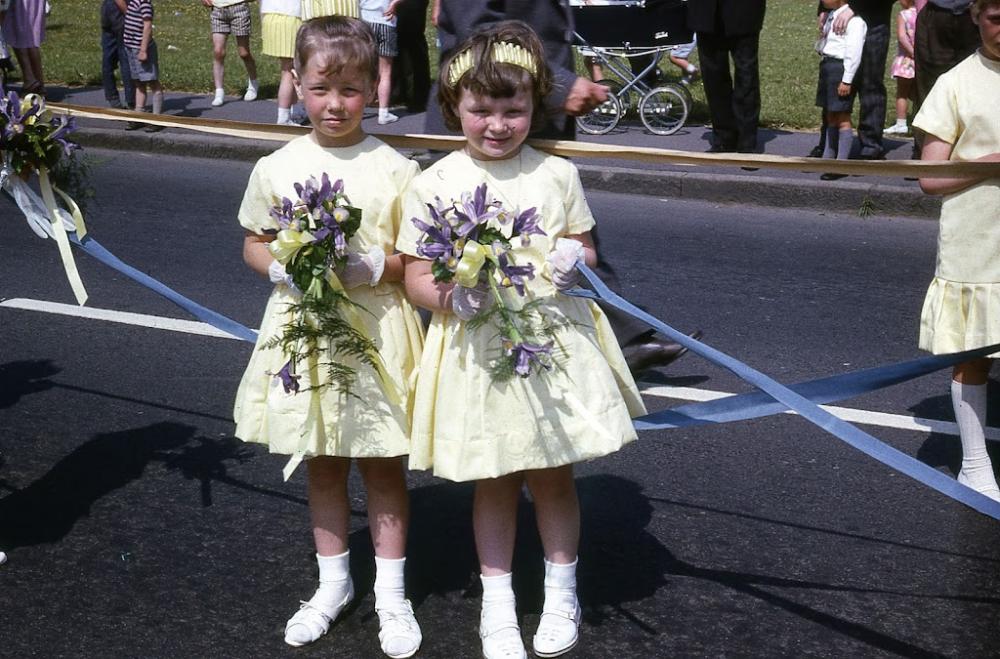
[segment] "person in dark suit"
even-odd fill
[[[764,20],[766,0],[687,0],[688,27],[697,34],[699,59],[702,67],[702,77],[712,121],[712,142],[709,152],[733,152],[750,153],[757,150],[757,129],[760,112],[760,88],[758,58],[759,36]],[[735,75],[730,75],[730,57],[734,67]]]
[[[404,0],[395,7],[397,22],[396,27],[398,54],[393,60],[392,78],[394,89],[393,97],[397,100],[405,103],[409,112],[424,112],[427,106],[431,83],[430,78],[429,52],[425,34],[426,18],[429,0]]]
[[[532,133],[531,138],[575,140],[576,130],[574,116],[588,113],[608,98],[606,88],[576,74],[572,46],[573,40],[573,19],[568,0],[436,0],[433,15],[436,19],[442,62],[478,26],[503,20],[520,20],[531,26],[542,42],[547,62],[553,73],[553,90],[546,99],[549,120],[542,129]],[[608,305],[599,303],[611,323],[628,365],[633,374],[649,369],[668,365],[687,351],[679,344],[659,339],[647,325]],[[425,132],[429,134],[447,134],[452,132],[445,127],[439,104],[433,101],[437,98],[437,88],[435,84],[425,118]],[[614,270],[601,256],[597,227],[591,232],[598,252],[597,274],[613,289],[621,290]],[[702,336],[700,330],[690,335],[696,338]]]

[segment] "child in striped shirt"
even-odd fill
[[[147,87],[152,93],[152,112],[159,115],[162,111],[163,90],[159,81],[158,62],[156,42],[152,37],[152,22],[154,13],[152,0],[126,0],[115,0],[125,10],[124,42],[129,55],[129,63],[132,77],[136,90],[136,111],[146,112]],[[139,129],[142,125],[132,121],[125,129],[132,130]],[[159,126],[146,125],[146,132],[155,132],[163,128]]]

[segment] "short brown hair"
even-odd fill
[[[346,70],[356,70],[366,75],[374,85],[378,79],[378,56],[375,38],[370,28],[362,20],[341,16],[327,16],[308,20],[302,24],[296,36],[294,66],[297,73],[301,74],[306,65],[314,55],[320,54],[326,60],[321,63],[321,69],[328,73],[335,73]]]
[[[981,12],[989,7],[1000,6],[1000,0],[975,0],[970,9],[971,15],[978,17]]]
[[[546,63],[543,47],[535,32],[524,22],[511,20],[494,23],[483,27],[472,34],[443,62],[439,74],[439,85],[438,98],[445,124],[451,130],[460,130],[461,123],[456,111],[463,88],[477,95],[508,99],[523,89],[531,95],[533,103],[532,128],[537,129],[543,125],[546,119],[544,100],[552,88],[552,75]],[[536,71],[534,75],[522,67],[512,64],[493,61],[492,56],[494,44],[501,42],[518,44],[534,58]],[[471,52],[473,61],[472,67],[452,86],[449,80],[449,72],[452,61],[464,52]]]

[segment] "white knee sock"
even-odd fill
[[[398,607],[405,599],[404,575],[405,557],[400,559],[386,559],[375,556],[376,572],[374,587],[374,592],[376,600],[375,605],[376,610],[385,609],[390,610]]]
[[[162,90],[161,92],[155,92],[152,96],[152,114],[161,114],[163,105],[164,97]]]
[[[960,433],[963,453],[962,467],[958,477],[958,481],[994,499],[1000,500],[1000,494],[986,447],[984,432],[987,397],[987,385],[970,385],[952,381],[951,390],[953,404]]]

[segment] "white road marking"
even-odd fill
[[[88,307],[22,298],[0,300],[0,307],[28,310],[132,325],[191,334],[238,340],[241,339],[202,322]],[[957,425],[953,422],[827,405],[822,405],[824,409],[844,420],[854,423],[922,432],[959,435]],[[731,395],[725,392],[685,387],[640,384],[642,394],[672,399],[699,402],[713,400]],[[1000,428],[986,427],[986,439],[1000,441]]]
[[[945,421],[828,405],[820,405],[823,409],[846,421],[865,425],[876,426],[930,433],[938,433],[959,436],[957,423]],[[685,387],[646,385],[640,384],[640,391],[646,395],[697,402],[709,401],[732,395],[724,392]],[[984,431],[987,439],[1000,441],[1000,428],[988,427]],[[784,414],[796,414],[787,410]]]
[[[203,322],[186,320],[105,309],[103,309],[22,298],[14,298],[0,301],[0,307],[28,310],[132,325],[164,330],[229,339],[240,340],[239,338]]]

